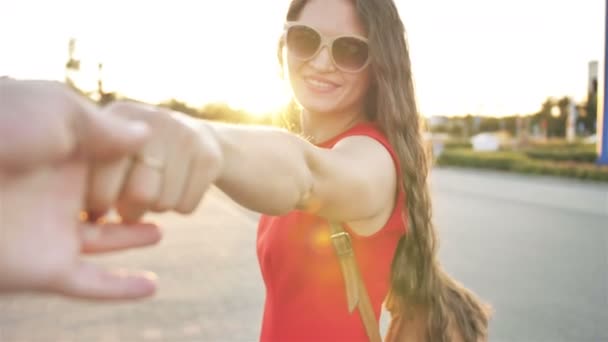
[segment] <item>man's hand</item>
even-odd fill
[[[50,81],[22,81],[3,78],[0,82],[0,135],[2,142],[0,146],[0,170],[21,170],[78,157],[99,160],[115,159],[139,148],[145,141],[150,133],[146,124],[140,121],[127,120],[127,118],[102,113],[95,104],[77,94],[61,83]]]
[[[18,81],[0,78],[0,224],[0,291],[39,291],[57,293],[82,298],[105,299],[130,299],[148,296],[154,293],[155,283],[148,274],[128,273],[124,271],[112,272],[86,262],[81,257],[83,253],[98,253],[149,245],[160,241],[160,232],[154,225],[134,224],[129,226],[114,224],[103,225],[85,224],[79,218],[81,211],[86,209],[85,202],[90,164],[94,162],[110,162],[131,155],[145,144],[150,133],[146,124],[101,112],[96,106],[59,83],[43,81]]]
[[[159,241],[161,232],[153,225],[139,224],[127,226],[112,224],[99,226],[82,222],[79,218],[85,194],[87,167],[83,161],[70,161],[37,168],[30,171],[10,174],[4,173],[0,175],[0,291],[29,291],[52,292],[75,297],[95,299],[127,299],[148,296],[155,292],[154,280],[149,274],[109,271],[84,261],[80,253],[97,253],[153,244]]]

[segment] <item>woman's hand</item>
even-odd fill
[[[218,176],[222,165],[222,157],[220,148],[211,128],[199,120],[195,126],[186,124],[178,118],[180,114],[168,110],[132,102],[118,102],[109,106],[104,110],[110,115],[115,115],[146,122],[151,130],[151,138],[139,152],[129,158],[107,163],[100,163],[94,166],[89,186],[88,207],[95,216],[103,215],[116,202],[118,212],[125,222],[137,222],[147,211],[160,212],[172,210],[185,214],[190,213],[196,209],[205,192]]]

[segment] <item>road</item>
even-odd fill
[[[431,180],[433,192],[435,221],[441,235],[440,255],[447,270],[493,305],[495,313],[491,326],[491,341],[608,341],[608,185],[542,177],[532,177],[494,172],[453,169],[434,169]],[[95,259],[100,263],[150,269],[160,275],[160,288],[156,298],[142,302],[117,304],[80,302],[56,297],[10,296],[0,297],[0,342],[46,341],[254,341],[258,338],[264,291],[255,256],[255,232],[257,215],[237,206],[215,188],[207,196],[197,212],[188,218],[170,214],[150,217],[165,227],[165,237],[160,246]],[[387,316],[383,314],[382,327],[386,327]]]

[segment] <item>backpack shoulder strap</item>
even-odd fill
[[[345,231],[341,224],[330,222],[331,239],[334,249],[338,257],[345,284],[348,307],[350,313],[354,312],[355,307],[357,307],[368,337],[371,342],[381,342],[382,340],[379,330],[378,322],[376,320],[369,296],[362,278],[354,253],[349,233]]]

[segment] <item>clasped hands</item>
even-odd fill
[[[133,102],[118,102],[101,109],[59,83],[42,81],[23,81],[3,80],[0,84],[0,185],[0,292],[28,291],[60,294],[72,297],[91,299],[135,299],[153,295],[156,289],[155,277],[147,272],[104,268],[83,259],[83,255],[118,251],[156,244],[161,238],[161,231],[153,224],[141,222],[144,213],[171,211],[187,214],[196,209],[205,192],[218,176],[222,165],[221,151],[211,126],[200,120],[189,126],[168,110]],[[112,208],[122,217],[119,223],[100,220]],[[89,213],[88,220],[82,220],[82,211]]]

